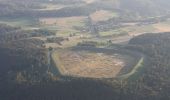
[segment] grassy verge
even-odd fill
[[[66,70],[65,69],[59,57],[60,55],[59,51],[55,51],[54,53],[53,51],[52,58],[53,60],[55,65],[56,65],[57,68],[60,73],[60,74],[64,75]]]
[[[133,78],[137,76],[138,76],[138,74],[143,66],[144,62],[144,57],[142,57],[133,69],[132,71],[126,74],[119,77],[119,79],[128,79]]]

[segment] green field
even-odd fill
[[[111,30],[98,33],[101,35],[99,36],[118,36],[125,35],[129,34],[125,31],[118,29],[114,29],[116,30]]]

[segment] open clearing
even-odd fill
[[[85,26],[85,22],[87,19],[87,17],[83,16],[80,16],[76,17],[72,17],[56,18],[55,17],[49,18],[40,18],[39,21],[41,25],[41,27],[51,30],[57,31],[57,35],[65,36],[69,36],[71,34],[75,33],[79,33],[80,31],[75,29],[75,27],[83,27]]]
[[[44,7],[41,9],[36,9],[34,10],[44,11],[57,10],[67,7],[70,7],[65,5],[59,4],[52,4],[48,3],[50,4],[41,4],[43,5],[40,5]]]
[[[75,33],[80,32],[74,28],[77,27],[83,27],[85,26],[85,22],[87,19],[87,17],[83,16],[76,16],[74,17],[70,17],[56,18],[57,17],[49,18],[40,18],[39,20],[41,27],[51,30],[55,30],[58,31],[59,34],[65,35],[69,35],[71,33]]]
[[[117,29],[118,30],[114,29],[116,30],[111,30],[98,33],[101,35],[99,36],[115,36],[113,37],[118,36],[126,35],[129,34],[125,31]]]
[[[88,4],[95,2],[97,0],[82,0]]]
[[[152,25],[159,31],[157,32],[170,32],[170,23],[166,22],[168,23],[160,23]]]
[[[128,35],[135,36],[146,33],[152,33],[157,32],[157,29],[152,25],[144,25],[146,26],[142,25],[144,26],[132,26],[123,28],[123,30],[127,32],[128,33],[130,34]]]
[[[140,26],[134,25],[123,28],[120,28],[120,30],[122,30],[128,33],[130,34],[128,35],[135,36],[140,35],[146,33],[153,33],[166,32],[170,32],[170,22],[169,21],[165,21],[165,22],[156,23],[156,24],[142,25]]]
[[[17,27],[15,26],[19,27],[26,28],[34,27],[34,29],[36,25],[37,26],[39,24],[37,19],[29,18],[17,18],[13,19],[7,18],[0,18],[0,23],[3,23],[9,25]]]
[[[117,53],[110,55],[103,53],[98,53],[83,51],[75,51],[62,50],[58,51],[55,51],[52,56],[53,59],[61,74],[65,76],[83,77],[90,78],[112,78],[116,77],[125,66],[127,62],[127,57],[129,60],[129,55],[128,57]]]
[[[100,10],[98,11],[97,11],[91,14],[90,16],[91,18],[94,22],[105,21],[109,19],[117,16],[118,15],[113,12],[108,11],[104,10]]]
[[[41,18],[39,19],[42,25],[54,25],[58,26],[62,28],[72,28],[74,26],[83,26],[84,24],[85,19],[86,21],[86,17],[82,16],[78,16],[76,17],[71,17],[57,18],[53,17],[55,18]]]

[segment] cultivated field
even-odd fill
[[[97,0],[82,0],[88,4],[95,2]]]
[[[153,25],[158,31],[159,32],[170,32],[170,22],[164,22],[162,23],[155,24]]]
[[[150,33],[155,32],[158,30],[154,27],[152,26],[154,25],[145,25],[141,26],[132,26],[123,28],[124,32],[125,31],[130,35],[134,36],[146,33]]]
[[[53,4],[47,3],[49,4],[44,4],[40,5],[44,8],[39,9],[35,9],[35,10],[44,11],[57,10],[67,7],[69,7],[67,5],[57,4]]]
[[[118,36],[127,35],[128,33],[129,32],[122,30],[124,29],[120,30],[122,29],[118,30],[120,29],[114,29],[116,30],[111,30],[98,33],[101,35],[99,36],[114,36],[114,37]]]
[[[105,21],[109,19],[117,16],[117,14],[109,11],[104,10],[101,10],[97,11],[91,14],[90,16],[91,18],[94,22]]]
[[[74,26],[83,26],[84,24],[85,19],[86,21],[86,17],[82,16],[79,16],[75,17],[71,17],[57,18],[40,18],[40,22],[45,25],[56,25],[62,28],[62,27],[67,28],[72,28]]]
[[[124,68],[127,63],[127,58],[130,59],[132,59],[128,57],[120,54],[116,54],[110,55],[103,53],[98,53],[83,51],[75,51],[61,50],[59,51],[55,51],[52,56],[61,74],[67,76],[81,77],[96,78],[112,78],[117,76],[122,69],[123,68]]]
[[[53,17],[55,18],[40,18],[39,20],[41,27],[51,30],[55,30],[58,31],[58,34],[64,35],[68,35],[67,36],[72,33],[78,33],[79,31],[74,28],[77,27],[83,27],[85,26],[85,22],[87,19],[87,17],[81,16],[74,16],[76,17],[71,17],[57,18]]]
[[[166,22],[155,23],[157,24],[144,25],[140,26],[134,25],[128,27],[122,28],[119,29],[126,32],[130,35],[133,36],[140,35],[146,33],[153,33],[166,32],[170,32],[170,22],[168,21],[164,21]]]

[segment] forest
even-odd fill
[[[166,0],[84,0],[0,0],[0,100],[170,100],[170,27],[170,11],[169,13],[170,2]]]
[[[58,99],[65,100],[69,99],[70,100],[102,100],[107,97],[107,100],[162,100],[162,99],[166,100],[170,99],[169,95],[170,89],[169,85],[170,81],[169,74],[170,69],[169,66],[169,60],[170,56],[169,54],[170,44],[169,46],[170,38],[170,33],[161,33],[157,34],[149,33],[135,37],[130,40],[129,44],[124,47],[128,49],[144,53],[147,57],[149,62],[143,68],[144,71],[141,74],[137,79],[132,77],[131,79],[119,80],[105,79],[101,80],[95,79],[73,78],[69,77],[62,81],[60,81],[60,78],[55,81],[46,72],[46,62],[47,60],[45,52],[46,50],[41,47],[43,41],[38,40],[34,39],[18,39],[14,42],[9,40],[5,43],[1,43],[0,47],[1,53],[0,59],[1,63],[1,74],[0,97],[4,100],[11,100],[9,99],[18,100],[54,100]],[[18,29],[18,28],[3,26],[4,28],[3,32],[8,35],[8,32]]]

